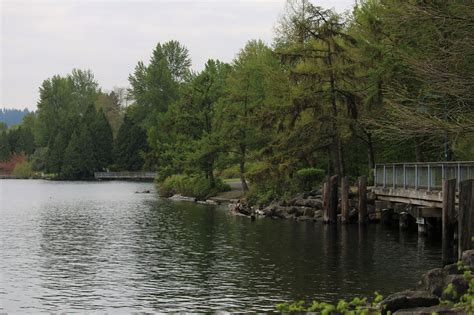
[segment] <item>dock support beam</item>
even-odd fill
[[[346,176],[342,179],[341,188],[341,222],[345,224],[349,223],[349,181],[347,176]]]
[[[459,187],[459,203],[458,226],[458,259],[460,260],[463,251],[468,250],[473,248],[472,238],[474,230],[473,224],[474,199],[474,180],[468,180],[460,182]]]
[[[444,179],[442,185],[443,204],[442,211],[442,259],[444,264],[448,264],[454,262],[454,237],[455,215],[455,201],[456,179],[449,179],[451,180]]]
[[[338,193],[338,177],[339,176],[335,175],[329,178],[328,178],[324,185],[323,204],[323,222],[332,224],[337,222]]]
[[[358,198],[359,202],[358,206],[359,214],[359,219],[358,217],[359,224],[365,224],[367,221],[367,177],[365,176],[361,176],[358,180]]]

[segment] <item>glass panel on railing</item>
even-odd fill
[[[438,165],[436,166],[432,166],[431,169],[431,189],[434,190],[441,190],[442,188],[442,166]]]
[[[414,188],[415,186],[415,166],[406,166],[405,170],[406,174],[406,182],[407,188]]]

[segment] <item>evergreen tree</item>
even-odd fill
[[[86,125],[83,125],[79,130],[75,130],[72,135],[64,154],[63,164],[61,168],[61,176],[68,179],[86,179],[92,177],[95,169],[94,148],[92,140],[92,136]]]
[[[63,132],[59,132],[54,139],[50,145],[48,145],[47,157],[46,164],[46,168],[47,172],[56,174],[60,174],[63,162],[64,153],[68,145],[68,140]]]
[[[102,109],[100,109],[91,125],[91,130],[93,143],[94,147],[95,167],[98,170],[102,170],[107,167],[112,163],[113,157],[113,139],[112,130],[108,121]]]
[[[11,155],[10,144],[9,146],[8,136],[6,131],[2,131],[0,134],[0,161],[4,161],[9,159]]]
[[[116,165],[120,170],[135,171],[140,170],[142,167],[144,162],[142,154],[147,151],[147,136],[145,131],[126,114],[123,123],[118,132],[114,148],[115,161]]]

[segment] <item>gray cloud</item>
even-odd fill
[[[91,69],[102,88],[109,90],[115,86],[128,86],[127,78],[139,60],[147,62],[156,43],[176,39],[189,48],[193,62],[193,69],[200,70],[207,59],[214,58],[229,62],[249,39],[261,39],[271,44],[273,36],[273,28],[284,8],[285,0],[235,1],[160,1],[103,0],[99,1],[83,0],[41,0],[1,0],[1,35],[0,44],[1,50],[0,107],[30,108],[35,110],[38,97],[38,89],[44,79],[56,74],[66,75],[74,68]],[[328,8],[332,7],[341,12],[352,7],[353,0],[321,1],[313,1],[319,5]]]

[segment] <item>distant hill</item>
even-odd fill
[[[0,122],[2,122],[6,123],[8,127],[12,126],[13,125],[21,123],[22,120],[25,115],[29,113],[29,110],[25,108],[25,109],[21,110],[15,109],[2,108],[4,109],[0,109]]]

